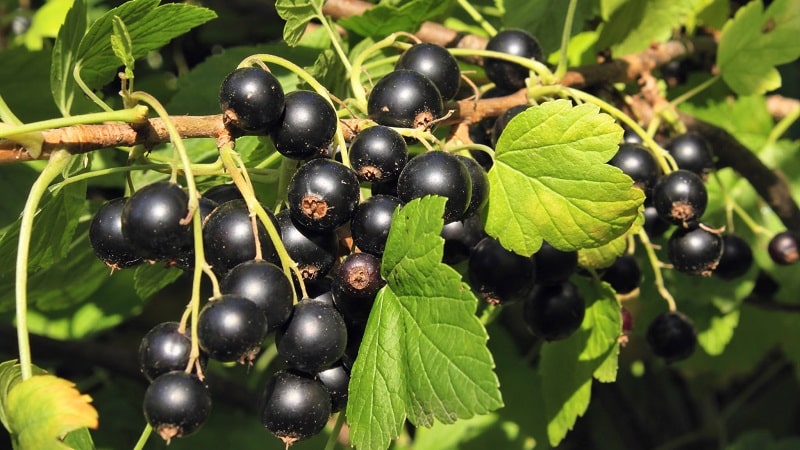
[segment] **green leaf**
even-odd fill
[[[94,450],[95,448],[91,435],[88,429],[84,427],[70,432],[66,436],[63,440],[63,442],[74,450]]]
[[[143,300],[148,298],[160,290],[176,281],[183,273],[183,271],[174,267],[167,268],[160,264],[145,264],[136,268],[134,276],[134,289],[137,295]]]
[[[616,377],[616,362],[619,349],[618,338],[621,334],[621,321],[620,308],[613,290],[605,283],[589,283],[579,280],[578,285],[587,302],[586,314],[579,330],[565,340],[545,344],[542,349],[539,370],[541,375],[548,436],[551,445],[556,446],[574,425],[577,419],[585,413],[591,398],[591,388],[593,376],[604,382],[614,381]]]
[[[567,11],[570,2],[562,0],[505,0],[504,5],[507,10],[514,12],[503,16],[503,27],[508,28],[516,28],[523,29],[531,33],[539,42],[545,55],[559,49]],[[579,33],[584,27],[585,22],[594,16],[594,2],[587,2],[577,2],[571,34]]]
[[[117,71],[118,61],[109,38],[113,33],[113,25],[115,16],[127,24],[133,50],[132,54],[134,58],[139,58],[151,51],[160,48],[176,37],[216,17],[216,13],[208,9],[181,3],[172,3],[158,6],[160,0],[132,0],[107,12],[92,25],[80,43],[77,55],[81,67],[80,76],[90,88],[99,88],[113,78]]]
[[[75,84],[72,74],[73,68],[77,60],[76,54],[81,41],[87,29],[87,9],[85,0],[75,0],[72,7],[67,14],[64,23],[59,31],[52,53],[52,62],[50,70],[50,88],[55,102],[64,117],[70,114],[74,94]]]
[[[776,0],[764,12],[762,1],[749,2],[737,11],[736,15],[723,28],[717,52],[717,64],[723,79],[730,88],[740,95],[761,94],[781,87],[781,77],[775,66],[793,61],[800,57],[800,40],[795,38],[800,31],[800,3],[794,0]]]
[[[618,169],[606,164],[618,149],[622,130],[609,115],[600,113],[596,105],[584,104],[574,107],[566,100],[556,100],[529,108],[512,119],[497,143],[495,163],[488,173],[491,188],[486,230],[506,247],[522,255],[530,255],[537,252],[543,238],[556,248],[566,251],[602,246],[629,230],[637,217],[644,198],[642,191],[633,187],[632,180]]]
[[[6,406],[8,403],[8,394],[14,387],[22,381],[20,364],[15,360],[11,360],[0,363],[0,421],[7,430],[10,430],[9,426],[8,417],[6,410]],[[32,375],[38,375],[46,373],[44,370],[34,365],[32,368]]]
[[[352,373],[347,410],[352,442],[357,448],[367,450],[387,448],[391,439],[397,436],[406,417],[418,426],[431,426],[434,420],[447,423],[485,413],[503,406],[491,355],[486,346],[487,333],[475,315],[477,299],[452,268],[442,263],[443,241],[440,235],[445,200],[440,197],[427,197],[410,202],[395,213],[383,258],[381,273],[387,282],[376,298]]]
[[[111,37],[111,44],[114,54],[125,67],[125,75],[127,80],[132,80],[134,77],[133,68],[134,64],[133,47],[131,37],[123,20],[118,16],[114,16],[113,21],[113,33]]]
[[[309,21],[317,17],[323,6],[325,0],[276,0],[275,6],[279,16],[286,21],[284,28],[283,37],[284,41],[290,46],[294,46],[298,44],[302,36],[305,31],[306,25]]]
[[[449,9],[452,3],[451,1],[442,1],[432,2],[428,0],[411,0],[398,6],[383,2],[376,5],[362,14],[340,19],[337,24],[362,36],[376,38],[382,38],[391,33],[399,31],[414,32],[426,21],[441,15]]]
[[[66,450],[70,448],[61,442],[60,438],[70,431],[86,427],[93,428],[98,427],[98,413],[91,404],[91,397],[79,393],[72,382],[52,375],[38,375],[21,382],[12,388],[7,396],[6,411],[9,429],[15,449],[23,450]]]
[[[580,266],[585,268],[600,269],[610,267],[618,257],[622,255],[628,247],[628,236],[639,231],[643,225],[644,221],[644,215],[640,214],[629,232],[618,237],[606,244],[599,247],[582,249],[578,250],[578,262]]]
[[[800,438],[794,437],[789,437],[782,439],[776,441],[769,431],[763,430],[755,430],[742,433],[735,442],[727,446],[725,450],[788,450],[800,448]]]

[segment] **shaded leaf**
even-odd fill
[[[448,10],[452,2],[448,1],[411,0],[398,5],[382,2],[360,15],[356,15],[338,20],[339,25],[362,36],[376,38],[382,38],[393,32],[404,31],[414,33],[426,21],[441,15]]]
[[[325,0],[276,0],[275,5],[276,9],[280,17],[286,21],[283,34],[284,41],[290,46],[294,46],[299,43],[305,30],[307,23],[317,16],[318,11],[321,11]]]
[[[72,74],[73,68],[77,60],[77,52],[81,41],[87,29],[87,9],[85,0],[75,0],[66,17],[64,23],[61,27],[52,51],[52,61],[50,69],[50,88],[53,98],[61,113],[65,116],[70,114],[75,88],[75,84]]]

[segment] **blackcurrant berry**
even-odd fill
[[[472,192],[471,179],[468,169],[458,158],[444,151],[429,151],[413,158],[407,163],[398,180],[398,197],[405,202],[428,195],[439,195],[447,198],[444,214],[445,223],[462,219],[471,199]]]
[[[670,237],[667,244],[668,248],[668,259],[676,270],[690,274],[706,276],[710,276],[716,268],[723,252],[724,241],[718,234],[710,232],[702,228],[689,229],[677,228]]]
[[[618,257],[611,266],[607,268],[603,271],[601,279],[610,284],[613,289],[619,294],[626,294],[631,292],[640,286],[641,282],[642,274],[640,266],[636,258],[632,255],[625,254]]]
[[[297,90],[286,95],[284,113],[280,122],[270,134],[270,138],[278,151],[284,156],[295,159],[307,159],[324,152],[332,141],[338,124],[336,112],[332,106],[326,99],[316,92],[303,90]]]
[[[510,303],[521,299],[527,296],[534,285],[536,272],[535,263],[533,257],[524,257],[504,248],[497,240],[491,237],[485,237],[473,249],[469,259],[468,268],[469,284],[488,302],[492,304]]]
[[[256,303],[242,296],[233,294],[224,294],[207,303],[200,312],[198,322],[198,342],[202,350],[206,352],[210,358],[224,362],[238,361],[243,364],[251,363],[260,350],[267,326],[267,318]]]
[[[94,215],[89,228],[89,240],[95,255],[99,258],[108,266],[113,269],[121,269],[135,266],[144,262],[135,247],[125,238],[122,229],[122,212],[127,200],[121,197],[108,201]]]
[[[340,313],[333,307],[325,303],[308,299],[303,299],[294,306],[292,315],[286,325],[276,333],[276,347],[279,355],[283,357],[290,367],[312,374],[320,371],[330,366],[343,356],[347,343],[347,330],[346,325]]]
[[[634,186],[648,193],[652,189],[656,182],[659,174],[659,170],[656,162],[652,155],[644,146],[637,144],[624,143],[619,146],[619,149],[615,156],[607,163],[620,169],[634,181]]]
[[[409,70],[396,70],[391,72],[378,81],[369,95],[368,102],[368,117],[381,125],[405,128],[430,128],[436,120],[442,116],[443,110],[443,103],[441,94],[433,82],[425,76],[417,72]]]
[[[235,184],[226,183],[213,186],[204,192],[202,196],[215,202],[219,205],[231,200],[237,200],[239,199],[244,200],[243,196]]]
[[[317,374],[318,378],[327,389],[331,397],[332,406],[331,411],[333,413],[340,411],[346,406],[348,398],[348,390],[350,378],[350,374],[341,362],[328,369],[322,371]]]
[[[632,129],[627,127],[628,126],[623,126],[623,143],[639,144],[643,144],[643,139],[636,133]]]
[[[486,50],[496,51],[515,56],[537,60],[541,60],[543,55],[541,47],[537,40],[526,31],[515,29],[507,29],[499,32],[487,42]],[[529,70],[518,64],[495,58],[485,58],[483,65],[487,76],[496,86],[507,91],[516,91],[525,87],[525,80],[529,75]]]
[[[193,245],[193,236],[191,230],[191,222],[183,223],[188,214],[188,195],[179,185],[166,181],[161,181],[143,187],[136,191],[125,203],[122,213],[122,232],[128,242],[146,259],[157,260],[162,259],[171,260],[178,257]]]
[[[373,182],[388,182],[396,180],[408,160],[408,154],[407,145],[403,136],[393,129],[388,127],[378,125],[360,131],[352,141],[349,148],[349,155],[351,166],[356,172],[361,180]]]
[[[567,281],[576,270],[578,263],[578,256],[577,251],[562,251],[555,248],[546,241],[543,241],[541,247],[533,256],[536,268],[536,279],[538,284],[545,285],[560,284]]]
[[[651,349],[655,355],[664,359],[669,363],[679,361],[688,358],[694,352],[697,342],[697,333],[693,324],[688,317],[678,312],[669,312],[658,315],[650,324],[647,330],[646,339]]]
[[[260,68],[254,67],[244,67],[233,70],[223,81],[220,88],[219,101],[225,124],[234,128],[246,134],[266,134],[278,124],[283,113],[285,104],[284,92],[278,79],[270,73]]]
[[[400,57],[395,66],[395,70],[405,69],[414,71],[426,76],[435,84],[444,100],[452,99],[456,94],[460,85],[460,71],[457,60],[444,47],[429,43],[418,43],[406,50]]]
[[[190,246],[187,250],[181,253],[178,257],[174,259],[174,265],[179,268],[189,271],[194,269],[195,265],[195,251],[194,246]],[[201,197],[198,201],[199,206],[198,207],[200,213],[201,223],[204,223],[207,217],[217,208],[218,204],[214,201],[206,197]]]
[[[391,225],[394,211],[402,205],[402,201],[396,197],[385,195],[374,195],[358,205],[351,221],[350,228],[353,241],[361,251],[379,256],[383,254]]]
[[[526,298],[523,304],[523,320],[531,332],[547,341],[561,340],[568,337],[580,327],[585,314],[585,302],[576,286],[569,282],[564,283],[537,287],[530,296]]]
[[[331,414],[331,397],[328,391],[322,383],[311,376],[291,370],[281,370],[273,375],[265,388],[261,410],[261,422],[268,430],[282,440],[287,447],[298,441],[314,436],[323,430]]]
[[[210,394],[207,388],[196,376],[180,371],[173,371],[161,375],[154,379],[145,392],[143,403],[144,416],[153,429],[168,443],[173,438],[188,436],[198,430],[206,421],[210,415],[212,403]]]
[[[239,264],[232,268],[221,281],[220,287],[222,294],[234,294],[245,298],[256,304],[266,318],[266,325],[265,334],[275,330],[282,326],[288,321],[292,311],[293,303],[293,293],[290,281],[278,266],[269,262],[261,260],[250,260]]]
[[[350,220],[360,199],[360,189],[358,179],[354,171],[340,163],[329,159],[314,159],[302,165],[289,181],[288,194],[289,209],[293,219],[302,226],[317,231],[331,231],[344,224]]]
[[[164,322],[153,327],[143,338],[139,347],[138,355],[140,370],[150,382],[160,375],[176,370],[182,371],[186,369],[188,364],[191,350],[191,339],[188,333],[178,331],[180,325],[176,322]],[[200,358],[201,365],[204,366],[207,360],[207,356],[201,353]]]
[[[663,235],[670,227],[670,223],[663,220],[660,216],[655,206],[645,204],[644,215],[645,221],[643,227],[650,239],[654,239]]]
[[[784,231],[773,236],[768,245],[768,252],[772,260],[779,265],[788,265],[796,263],[800,258],[800,237],[796,234],[790,231]]]
[[[470,200],[463,217],[468,217],[482,211],[488,202],[489,196],[489,182],[488,175],[485,169],[474,159],[466,156],[456,155],[457,158],[462,162],[469,172],[472,189]]]
[[[334,303],[349,325],[365,325],[368,318],[375,298],[379,290],[386,284],[380,273],[381,262],[379,258],[369,253],[353,253],[345,258],[334,274],[332,288]]]
[[[689,132],[684,134],[677,136],[667,143],[664,148],[671,154],[677,164],[678,168],[690,171],[705,179],[714,167],[713,155],[710,146],[705,138],[699,134],[693,132]]]
[[[451,265],[466,261],[469,257],[473,249],[486,235],[479,215],[472,215],[460,221],[455,221],[444,225],[441,232],[441,237],[445,240],[444,247],[443,262]]]
[[[747,241],[737,235],[729,234],[723,236],[723,251],[717,267],[712,274],[718,277],[727,280],[735,279],[747,273],[754,261],[752,250]]]
[[[654,189],[654,205],[660,217],[664,220],[673,224],[685,227],[694,226],[704,212],[707,204],[707,191],[700,177],[694,173],[686,170],[678,170],[661,178],[657,183]]]
[[[295,262],[304,280],[312,280],[325,277],[335,264],[338,254],[338,240],[336,234],[332,231],[312,231],[295,222],[292,218],[289,209],[284,209],[277,216],[283,244],[289,255]]]

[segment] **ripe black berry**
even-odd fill
[[[542,50],[537,40],[526,31],[514,29],[507,29],[499,32],[487,42],[486,50],[496,51],[515,56],[537,60],[542,60]],[[483,65],[488,78],[500,88],[507,91],[516,91],[525,87],[525,80],[529,75],[529,70],[518,64],[495,58],[485,58]]]
[[[709,276],[713,273],[722,255],[724,242],[719,235],[708,231],[702,228],[691,229],[677,228],[670,237],[667,244],[668,248],[668,259],[677,271],[696,275]]]
[[[443,47],[428,43],[420,43],[414,45],[403,53],[395,65],[396,70],[403,69],[415,71],[429,78],[436,86],[444,100],[452,99],[457,92],[460,84],[460,71],[457,60]]]
[[[154,260],[164,259],[171,260],[177,258],[193,245],[191,222],[185,224],[181,223],[188,216],[188,196],[179,185],[166,181],[161,181],[142,187],[132,195],[124,205],[122,213],[122,231],[125,238],[137,251],[143,258]]]
[[[270,138],[278,151],[284,156],[295,159],[307,159],[324,152],[333,139],[338,123],[336,112],[329,102],[319,94],[313,91],[297,90],[286,95],[284,113],[280,122],[270,134]]]
[[[126,202],[126,198],[116,198],[105,203],[96,213],[91,222],[89,230],[89,240],[95,254],[108,266],[113,269],[121,269],[135,266],[143,262],[136,249],[125,237],[122,230],[122,212]]]
[[[338,254],[338,240],[334,231],[312,231],[296,223],[292,218],[289,209],[284,209],[277,216],[283,244],[289,255],[295,262],[304,280],[312,280],[325,277],[335,264]]]
[[[641,145],[626,143],[619,145],[619,149],[615,156],[607,163],[620,169],[627,175],[633,179],[634,185],[648,194],[655,184],[659,174],[659,170],[656,161],[647,149]]]
[[[654,205],[660,217],[664,220],[673,224],[685,227],[694,225],[704,213],[707,203],[707,191],[700,177],[694,173],[686,170],[678,170],[661,178],[657,183],[654,189]]]
[[[544,285],[560,284],[566,282],[575,271],[578,264],[578,258],[577,251],[562,251],[555,248],[546,241],[543,241],[541,247],[533,256],[536,268],[536,277],[537,283]]]
[[[178,331],[179,326],[178,322],[164,322],[153,327],[143,338],[140,344],[138,354],[139,365],[141,371],[149,381],[153,381],[158,376],[175,370],[182,371],[187,368],[191,350],[191,339],[187,332],[182,333]],[[202,366],[208,360],[206,355],[201,354],[200,360]]]
[[[707,140],[702,136],[693,132],[688,133],[677,136],[667,143],[664,148],[671,154],[677,164],[678,168],[690,171],[705,179],[710,171],[714,168],[713,154]]]
[[[796,234],[790,231],[784,231],[773,236],[768,245],[768,252],[772,260],[776,263],[782,265],[788,265],[796,263],[800,258],[800,237]]]
[[[289,280],[278,266],[269,262],[261,260],[250,260],[237,265],[230,270],[221,281],[220,287],[222,294],[234,294],[245,298],[256,304],[266,318],[265,327],[265,334],[275,330],[285,324],[291,315],[293,304],[293,295],[292,286]]]
[[[462,219],[471,199],[472,192],[471,179],[468,169],[458,158],[444,151],[429,151],[413,158],[407,163],[398,180],[398,197],[405,202],[428,195],[439,195],[447,198],[444,214],[445,223]]]
[[[368,112],[369,118],[382,125],[393,127],[412,128],[428,128],[443,114],[443,103],[441,94],[432,81],[425,76],[417,72],[409,70],[396,70],[391,72],[378,81],[369,95],[368,102]]]
[[[644,215],[645,221],[643,227],[651,240],[661,236],[669,229],[671,225],[660,217],[656,208],[652,205],[647,205],[647,199],[646,201]]]
[[[322,371],[317,374],[318,378],[327,389],[331,397],[332,406],[331,411],[333,413],[340,411],[346,406],[348,397],[348,390],[350,378],[350,374],[341,362],[328,369]]]
[[[144,394],[143,407],[144,416],[153,429],[165,440],[169,443],[172,438],[188,436],[196,431],[203,425],[210,415],[212,403],[209,391],[196,376],[180,371],[173,371],[161,375],[153,380]]]
[[[523,303],[523,320],[532,333],[548,341],[560,340],[569,336],[579,328],[585,315],[585,302],[576,286],[569,282],[564,283],[537,287]]]
[[[351,221],[350,228],[353,241],[361,251],[379,256],[383,254],[392,221],[393,213],[403,203],[399,198],[386,195],[374,195],[358,205]]]
[[[752,250],[748,242],[737,235],[729,234],[723,236],[723,251],[721,257],[713,275],[726,280],[730,280],[741,276],[748,272],[754,260]]]
[[[267,429],[283,441],[287,447],[296,442],[315,435],[323,430],[331,414],[331,398],[328,391],[322,383],[311,376],[291,370],[281,370],[273,375],[265,389],[261,410],[261,422]]]
[[[223,275],[235,266],[246,261],[253,260],[256,256],[256,237],[253,232],[253,221],[255,221],[261,253],[261,258],[267,261],[275,263],[279,262],[277,252],[264,226],[258,218],[251,215],[244,200],[233,200],[225,203],[216,208],[207,218],[203,227],[203,236],[205,256],[207,261],[217,275]],[[269,210],[265,208],[269,217],[277,229],[277,221]]]
[[[441,237],[445,240],[444,247],[443,262],[447,264],[456,264],[468,259],[473,249],[486,235],[479,215],[472,215],[460,221],[455,221],[444,225],[441,232]]]
[[[388,127],[378,125],[360,131],[350,144],[349,155],[351,166],[356,172],[361,180],[373,182],[388,182],[396,180],[408,160],[407,145],[403,136],[393,129]]]
[[[649,345],[654,354],[664,359],[669,363],[679,361],[687,358],[694,352],[697,341],[696,331],[690,319],[686,316],[678,312],[667,312],[656,317],[650,324],[647,331],[646,338]]]
[[[260,350],[261,344],[265,336],[267,319],[257,304],[239,295],[231,294],[225,294],[207,303],[199,314],[198,327],[198,342],[202,350],[206,352],[210,358],[224,362],[238,361],[243,364],[251,363]]]
[[[308,299],[303,299],[294,306],[292,315],[289,321],[276,335],[276,345],[278,353],[284,358],[290,367],[312,374],[320,371],[330,366],[343,356],[347,343],[347,329],[341,314],[333,307],[325,303]]]
[[[642,274],[640,266],[636,258],[632,255],[625,254],[618,257],[611,266],[604,270],[601,279],[610,284],[613,289],[619,294],[626,294],[631,292],[640,286],[641,282]]]
[[[485,237],[473,249],[469,259],[468,272],[470,285],[488,302],[492,304],[508,303],[519,300],[527,296],[535,282],[536,269],[533,258],[519,255],[506,249],[495,239],[491,237]]]
[[[360,198],[360,189],[357,176],[353,170],[333,160],[320,158],[312,160],[302,165],[290,180],[288,190],[289,209],[293,219],[301,225],[312,230],[321,231],[330,231],[348,222],[351,218]]]
[[[386,284],[380,275],[381,261],[378,257],[364,252],[349,254],[334,273],[332,287],[334,303],[349,325],[365,325],[368,318],[375,298],[379,290]]]
[[[468,217],[480,212],[485,207],[488,202],[489,196],[489,181],[487,172],[475,159],[460,155],[455,156],[462,162],[469,172],[472,188],[470,200],[463,217]]]
[[[642,138],[630,128],[623,125],[623,143],[639,144],[643,144]]]
[[[277,78],[270,73],[260,68],[252,67],[244,67],[233,70],[223,81],[220,88],[219,101],[225,124],[247,134],[266,134],[278,123],[284,111],[285,99],[284,92]]]
[[[213,186],[205,191],[202,196],[215,202],[219,205],[231,200],[244,199],[237,186],[233,184],[226,183]]]

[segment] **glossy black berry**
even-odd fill
[[[277,216],[283,244],[289,255],[297,266],[304,280],[312,280],[325,277],[335,264],[338,254],[338,240],[336,234],[332,231],[312,231],[296,223],[292,218],[289,209],[284,209]]]
[[[528,295],[535,282],[536,271],[534,259],[530,257],[524,257],[504,248],[497,240],[491,237],[485,237],[473,249],[468,262],[468,273],[470,285],[488,302],[492,304],[509,303],[520,300]]]
[[[220,107],[223,113],[223,119],[226,124],[246,134],[266,134],[278,124],[283,113],[285,104],[284,92],[278,79],[270,73],[260,68],[254,67],[244,67],[233,70],[223,81],[220,88],[219,99]]]
[[[472,193],[471,179],[468,169],[458,158],[444,151],[429,151],[413,158],[408,162],[399,177],[397,187],[398,197],[405,202],[428,195],[439,195],[447,198],[444,214],[445,223],[462,219],[470,202]]]
[[[289,181],[288,192],[289,209],[293,219],[302,226],[317,231],[331,231],[344,224],[350,220],[360,199],[360,189],[358,179],[354,171],[340,163],[329,159],[314,159],[302,165]]]
[[[651,349],[654,354],[670,363],[686,359],[694,352],[697,342],[697,334],[694,325],[688,317],[678,312],[667,312],[656,317],[650,324],[647,330],[646,339]]]
[[[723,252],[724,241],[718,234],[707,231],[702,228],[689,229],[677,228],[670,237],[667,244],[668,254],[668,259],[676,270],[693,275],[710,276],[716,268]]]
[[[713,275],[726,280],[734,279],[742,276],[748,272],[754,261],[752,250],[748,242],[737,235],[729,234],[723,236],[723,252]]]
[[[173,371],[161,375],[154,379],[145,392],[143,403],[143,410],[145,418],[155,432],[168,442],[172,439],[187,436],[198,430],[206,421],[210,415],[212,403],[209,391],[206,387],[196,376],[180,371]]]
[[[420,43],[412,46],[403,53],[395,65],[396,70],[403,69],[415,71],[429,78],[436,86],[444,100],[452,99],[457,92],[460,85],[460,71],[457,60],[443,47],[429,43]]]
[[[684,227],[694,226],[705,211],[707,204],[707,190],[701,178],[695,173],[685,170],[678,170],[661,178],[657,183],[654,189],[654,205],[660,217],[667,222]]]
[[[122,217],[122,231],[125,238],[137,251],[143,258],[153,260],[173,260],[193,246],[193,237],[191,229],[191,222],[183,223],[188,214],[188,194],[178,185],[165,180],[142,187],[133,194],[123,206]]]
[[[632,129],[627,127],[628,126],[623,126],[623,143],[639,144],[643,144],[643,139],[636,133]]]
[[[217,185],[216,185],[206,190],[202,195],[203,197],[213,201],[219,205],[231,200],[244,200],[243,196],[235,184],[226,183]]]
[[[403,136],[393,129],[388,127],[378,125],[360,131],[350,144],[349,155],[351,166],[356,172],[361,180],[373,182],[390,182],[396,180],[408,160],[408,154],[407,145]]]
[[[561,340],[568,337],[580,327],[585,314],[585,302],[576,286],[569,282],[564,283],[537,287],[523,303],[523,320],[531,332],[547,341]]]
[[[641,282],[642,274],[640,266],[636,258],[632,255],[625,254],[618,257],[611,266],[607,268],[603,271],[601,279],[610,284],[613,289],[619,294],[626,294],[631,292],[640,286]]]
[[[455,221],[444,225],[440,235],[445,240],[444,247],[443,262],[447,264],[456,264],[467,260],[471,254],[472,250],[486,235],[479,215],[472,215],[460,221]]]
[[[373,302],[379,290],[386,284],[380,275],[381,262],[380,258],[371,254],[362,252],[348,255],[334,273],[332,288],[334,303],[336,307],[342,314],[348,325],[364,326],[370,313]]]
[[[89,228],[89,240],[95,255],[99,258],[108,266],[113,269],[119,269],[131,267],[141,264],[143,260],[135,248],[125,237],[122,230],[122,211],[127,200],[121,197],[108,201],[94,215]]]
[[[544,240],[541,247],[533,256],[536,268],[536,282],[542,285],[560,284],[567,281],[575,271],[578,265],[578,256],[577,251],[560,251]]]
[[[324,428],[331,414],[331,397],[324,385],[312,376],[291,370],[281,370],[273,375],[266,387],[263,397],[261,409],[261,422],[268,430],[284,442],[287,447],[296,442],[313,436],[321,432]]]
[[[270,137],[277,150],[284,156],[295,159],[307,159],[323,153],[332,141],[339,121],[333,107],[326,99],[316,92],[303,90],[297,90],[286,94],[284,113],[279,124],[270,132]]]
[[[200,312],[198,323],[198,342],[202,350],[206,352],[210,358],[224,362],[230,362],[237,361],[243,364],[251,363],[260,350],[267,326],[267,319],[257,304],[243,296],[232,294],[224,294],[207,303]]]
[[[275,330],[284,325],[288,320],[291,314],[293,305],[293,295],[292,286],[289,280],[280,268],[275,264],[261,260],[250,260],[239,264],[232,268],[221,281],[220,286],[222,294],[234,294],[245,298],[256,304],[266,318],[266,325],[265,334]]]
[[[196,256],[194,246],[190,246],[187,250],[181,253],[178,257],[174,259],[174,265],[184,270],[193,270],[195,266],[195,262]],[[206,197],[201,197],[198,201],[198,208],[200,215],[201,224],[205,222],[206,218],[217,208],[218,203]]]
[[[246,261],[253,260],[256,256],[256,237],[253,232],[255,220],[262,260],[279,263],[277,252],[263,224],[256,216],[251,216],[248,208],[244,200],[233,200],[225,203],[216,208],[207,218],[203,227],[203,236],[205,256],[207,261],[217,275],[223,275],[235,266]],[[277,229],[277,221],[267,208],[267,213]]]
[[[381,125],[406,128],[430,128],[434,121],[440,118],[443,113],[443,103],[441,94],[432,81],[425,76],[417,72],[409,70],[396,70],[391,72],[378,81],[369,95],[368,102],[368,117]]]
[[[348,397],[348,390],[350,378],[350,374],[341,362],[329,368],[322,371],[317,374],[318,378],[327,389],[331,397],[331,402],[332,406],[331,411],[333,413],[343,410],[347,403]]]
[[[644,215],[645,221],[643,227],[650,239],[661,237],[670,227],[672,225],[661,218],[655,206],[645,204]]]
[[[147,332],[140,344],[138,352],[139,367],[144,376],[150,381],[162,374],[176,370],[182,371],[186,369],[188,364],[191,350],[191,338],[185,330],[182,334],[178,329],[180,325],[176,322],[165,322],[157,325]],[[200,359],[201,365],[205,365],[207,359],[206,355],[201,354]]]
[[[635,188],[636,186],[648,194],[656,183],[659,173],[658,165],[652,155],[644,146],[637,144],[624,143],[619,146],[619,149],[615,156],[607,163],[618,168],[624,173],[633,179]]]
[[[511,120],[518,115],[529,108],[528,104],[514,106],[503,112],[494,123],[491,133],[491,146],[494,148],[506,127]]]
[[[286,325],[276,333],[276,345],[278,353],[291,367],[312,374],[329,367],[343,356],[347,343],[347,329],[341,314],[333,307],[325,303],[308,299],[303,299],[294,306],[292,315]]]
[[[790,231],[784,231],[773,236],[768,245],[768,252],[772,260],[779,265],[788,265],[796,263],[800,258],[800,237],[796,234]]]
[[[361,251],[379,256],[383,254],[391,225],[394,211],[402,205],[402,201],[396,197],[385,195],[374,195],[358,205],[351,221],[350,228],[353,241]]]
[[[488,41],[486,49],[524,58],[542,60],[542,48],[536,39],[526,31],[517,29],[507,29],[499,32]],[[485,58],[483,65],[488,78],[500,88],[507,91],[516,91],[525,87],[525,80],[529,75],[529,70],[518,64],[495,58]]]
[[[699,134],[693,132],[689,132],[675,137],[666,144],[664,148],[671,154],[677,164],[678,168],[690,171],[705,179],[714,167],[713,153],[707,140]]]
[[[487,205],[489,198],[489,190],[490,186],[487,172],[475,159],[460,155],[455,156],[462,162],[469,172],[472,189],[470,200],[463,217],[468,217],[480,212]]]

